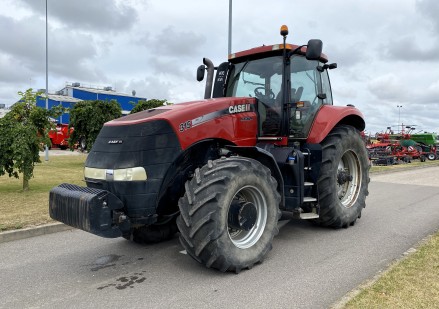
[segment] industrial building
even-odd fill
[[[123,93],[114,91],[111,87],[94,87],[87,85],[82,85],[77,82],[74,83],[67,83],[65,87],[54,94],[48,94],[48,107],[56,106],[61,104],[64,108],[73,108],[74,104],[80,101],[87,100],[99,100],[108,101],[115,100],[120,104],[123,116],[129,113],[140,100],[146,100],[148,99],[135,96],[135,91],[130,95]],[[69,113],[64,113],[56,120],[60,123],[69,123]],[[45,108],[46,106],[45,94],[37,98],[37,106]],[[46,90],[40,90],[43,92]]]

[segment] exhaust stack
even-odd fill
[[[206,67],[207,73],[207,74],[204,99],[208,99],[211,98],[212,89],[213,85],[214,71],[214,66],[211,60],[207,58],[203,58],[203,62]]]

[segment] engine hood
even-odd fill
[[[225,97],[227,98],[221,98],[207,99],[176,104],[158,107],[122,117],[106,123],[105,126],[111,126],[135,124],[153,120],[167,120],[172,122],[185,119],[202,117],[208,113],[223,111],[224,109],[224,115],[236,113],[243,112],[242,108],[238,105],[249,104],[255,105],[255,99],[247,98]]]
[[[257,127],[256,100],[253,98],[244,98],[229,97],[225,98],[217,98],[188,102],[165,106],[143,111],[116,119],[106,123],[104,126],[121,126],[134,125],[146,122],[162,120],[166,120],[177,134],[183,149],[202,139],[217,138],[228,140],[235,144],[248,145],[254,145],[257,133]]]

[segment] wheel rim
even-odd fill
[[[429,155],[428,153],[428,159],[431,160],[435,160],[436,156],[434,154],[430,153]]]
[[[257,213],[256,221],[254,225],[251,229],[247,231],[243,229],[238,229],[231,227],[228,223],[228,233],[229,237],[234,245],[239,248],[244,249],[249,248],[255,244],[259,240],[263,233],[265,229],[267,218],[267,205],[265,197],[259,189],[253,186],[245,186],[238,191],[235,195],[231,203],[235,201],[245,202],[249,202],[253,204],[256,209]],[[230,204],[229,207],[230,210]]]
[[[338,166],[337,177],[337,194],[339,199],[341,203],[344,207],[348,208],[352,207],[357,199],[361,185],[361,172],[360,163],[356,154],[352,151],[348,151],[343,154]]]

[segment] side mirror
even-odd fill
[[[308,41],[308,42],[306,54],[306,59],[311,60],[319,60],[322,52],[323,44],[321,40],[317,39],[312,39]]]
[[[205,70],[205,65],[200,65],[197,69],[197,81],[201,82],[204,78]]]
[[[337,63],[334,63],[330,64],[326,64],[322,66],[317,66],[317,70],[320,72],[322,72],[326,69],[332,70],[333,69],[337,68]]]

